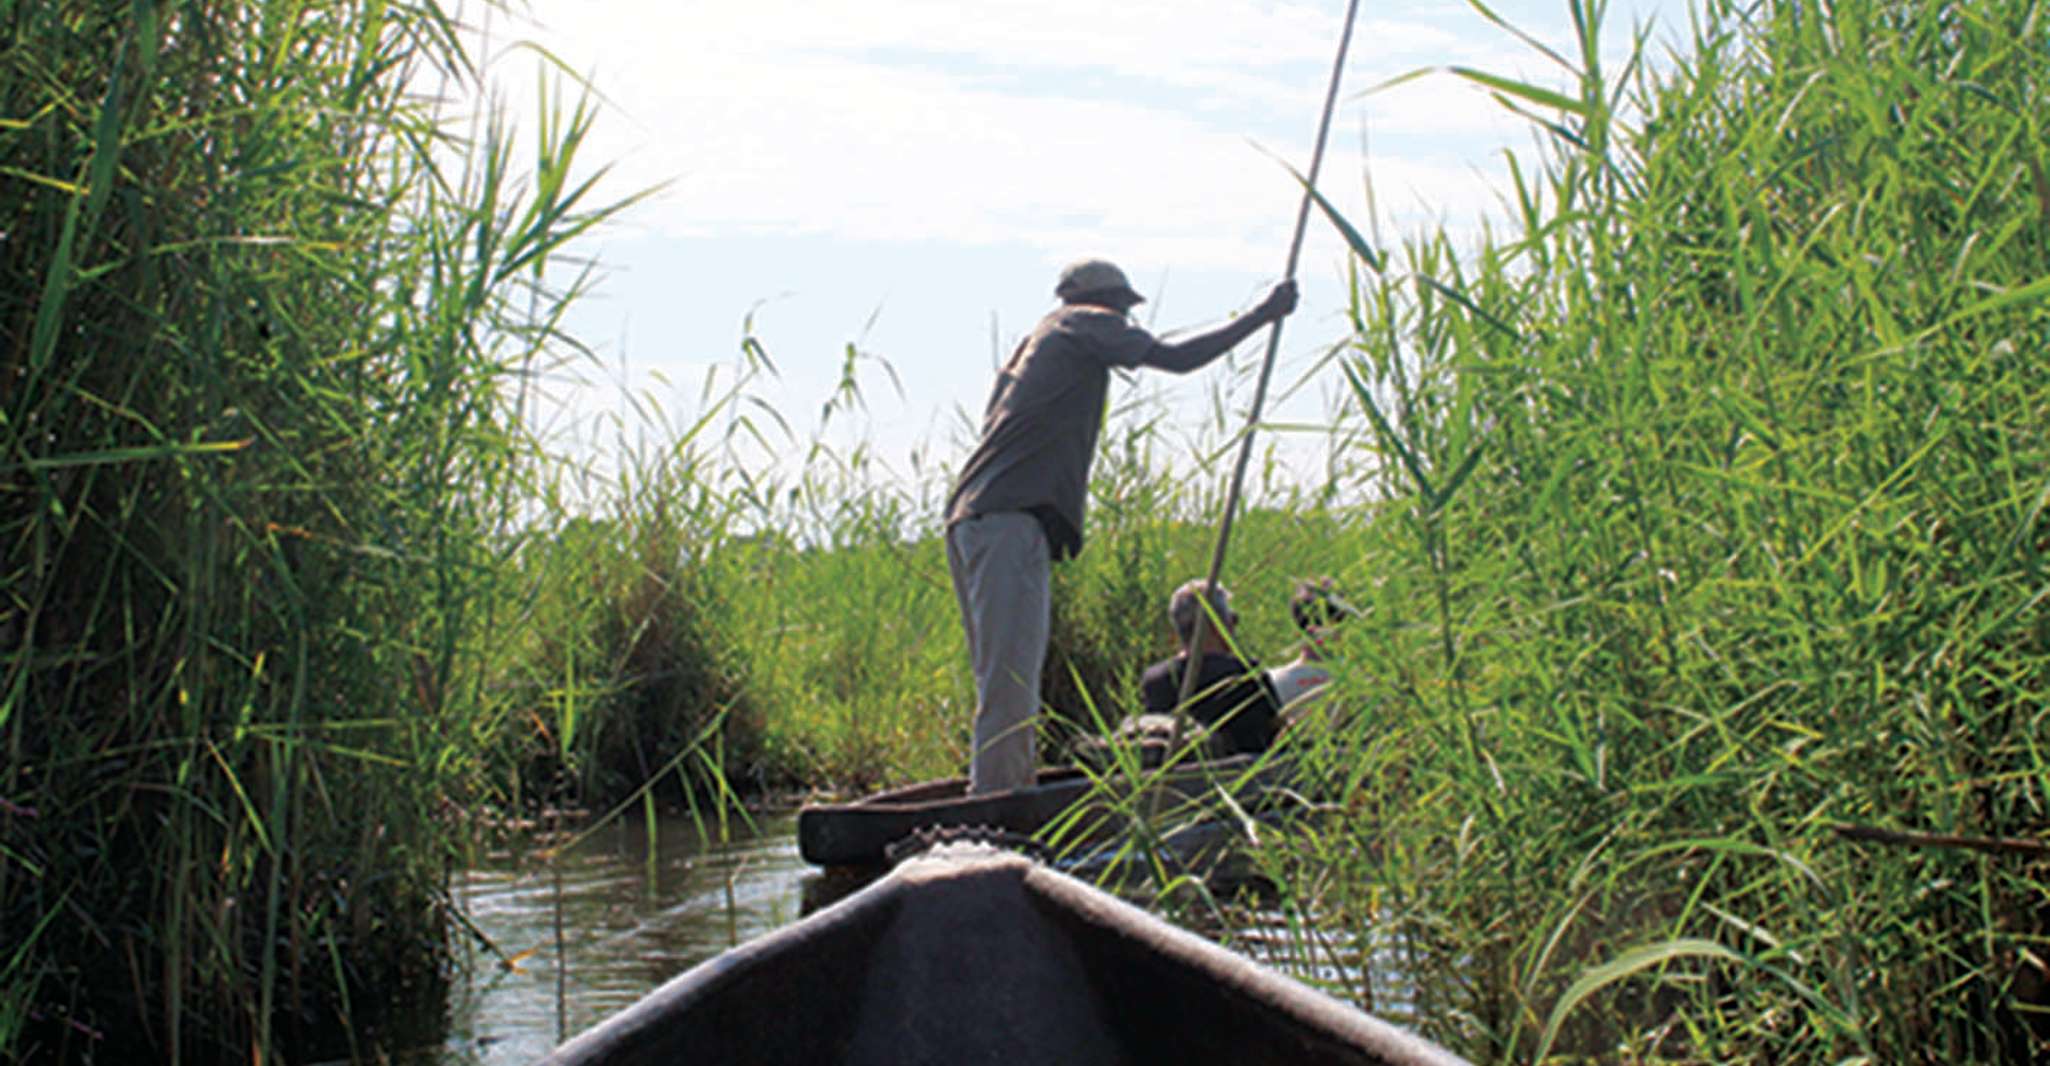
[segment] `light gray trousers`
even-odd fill
[[[1034,782],[1037,763],[1035,721],[1050,622],[1050,547],[1038,519],[1024,512],[999,512],[956,522],[947,532],[948,561],[968,640],[977,692],[968,792],[975,794],[1018,788]]]

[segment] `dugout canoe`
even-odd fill
[[[797,832],[800,854],[808,863],[826,867],[883,865],[889,846],[924,830],[953,826],[994,828],[1028,836],[1083,802],[1103,797],[1097,783],[1103,773],[1072,767],[1042,769],[1032,787],[969,797],[965,777],[928,782],[875,794],[849,803],[804,805],[799,812]],[[1154,793],[1155,807],[1200,801],[1220,788],[1244,806],[1253,807],[1286,776],[1280,762],[1240,755],[1164,770],[1142,771],[1143,786]],[[1075,812],[1079,832],[1086,837],[1118,821],[1107,809]]]
[[[1153,1062],[1375,1066],[1451,1066],[1462,1061],[1438,1046],[1178,928],[1032,859],[979,844],[948,844],[906,861],[878,882],[826,909],[695,967],[555,1050],[545,1066],[638,1066],[684,1062],[783,1064],[1059,1063],[1092,1066]]]

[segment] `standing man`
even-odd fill
[[[1077,555],[1082,546],[1089,473],[1104,415],[1110,368],[1150,367],[1183,374],[1206,365],[1261,328],[1293,312],[1298,296],[1293,280],[1279,282],[1251,312],[1178,340],[1159,340],[1126,317],[1142,301],[1119,268],[1102,259],[1084,259],[1063,269],[1054,292],[1062,303],[1039,322],[999,373],[987,406],[979,444],[963,466],[949,501],[946,520],[949,564],[970,648],[977,689],[969,793],[978,794],[1023,787],[1036,779],[1035,719],[1050,622],[1050,563]]]

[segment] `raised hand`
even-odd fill
[[[1298,290],[1296,282],[1289,278],[1274,285],[1256,308],[1256,313],[1265,320],[1278,320],[1295,310],[1298,302]]]

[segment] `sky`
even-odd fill
[[[748,323],[778,371],[760,390],[804,434],[840,378],[850,343],[859,351],[866,419],[856,428],[893,465],[917,448],[944,464],[963,458],[998,361],[1053,303],[1051,288],[1062,264],[1087,255],[1115,260],[1150,299],[1136,314],[1159,332],[1211,323],[1253,303],[1282,275],[1302,191],[1280,161],[1307,170],[1345,5],[1274,0],[713,0],[532,0],[520,20],[494,14],[483,51],[508,107],[530,125],[537,53],[514,42],[539,44],[603,98],[583,159],[612,167],[601,187],[615,196],[657,190],[576,248],[599,263],[596,290],[573,308],[567,324],[605,363],[550,383],[558,431],[591,424],[632,389],[676,425],[695,418],[706,373],[737,359]],[[1439,225],[1470,238],[1506,187],[1503,150],[1530,151],[1530,128],[1470,83],[1440,71],[1370,95],[1364,91],[1414,69],[1460,65],[1560,86],[1565,73],[1460,1],[1363,0],[1318,187],[1364,229],[1373,221],[1389,239]],[[1336,371],[1306,374],[1343,334],[1345,249],[1332,227],[1313,216],[1298,272],[1303,304],[1284,326],[1268,418],[1314,422],[1338,400]],[[1678,0],[1614,0],[1606,26],[1614,54],[1636,20],[1654,19],[1656,41],[1681,37],[1687,14]],[[1497,4],[1504,20],[1569,54],[1572,31],[1565,3]],[[1187,378],[1145,373],[1131,384],[1195,418],[1212,367]],[[1250,403],[1249,373],[1238,373],[1224,402],[1240,412]],[[1234,356],[1242,368],[1265,352],[1264,333]]]

